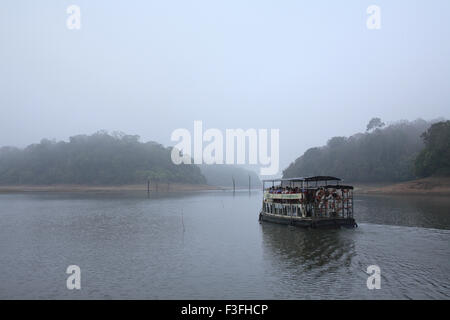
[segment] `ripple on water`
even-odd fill
[[[58,298],[111,299],[115,298],[174,299],[323,299],[330,298],[334,299],[449,298],[450,292],[450,231],[435,228],[449,229],[448,218],[441,213],[448,208],[446,203],[425,205],[421,201],[416,207],[414,202],[373,198],[358,198],[356,217],[360,227],[354,229],[326,230],[305,230],[267,223],[258,224],[257,217],[262,195],[235,194],[216,192],[145,199],[140,196],[47,194],[1,195],[0,223],[0,298]],[[69,264],[77,264],[81,266],[83,278],[81,292],[70,292],[65,288],[66,268]],[[374,264],[381,266],[382,290],[368,290],[366,268]],[[400,217],[392,218],[393,211]]]

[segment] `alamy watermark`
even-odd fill
[[[77,5],[71,5],[67,7],[66,12],[69,15],[66,21],[66,25],[69,30],[81,30],[81,8]],[[370,5],[366,10],[366,12],[369,16],[366,21],[366,27],[371,30],[376,30],[381,29],[381,10],[380,6],[376,5]]]
[[[81,10],[79,6],[75,5],[71,5],[67,7],[66,11],[69,15],[66,21],[66,25],[69,30],[77,30],[81,29]]]
[[[377,289],[381,289],[381,270],[379,266],[377,265],[371,265],[367,267],[366,273],[370,275],[367,280],[366,284],[368,289],[370,290]]]
[[[70,274],[66,281],[66,285],[67,289],[72,290],[76,289],[79,290],[81,289],[81,270],[79,266],[77,265],[69,265],[66,270],[66,274]]]
[[[208,129],[203,132],[203,125],[202,121],[194,121],[194,131],[193,138],[189,129],[180,128],[173,131],[171,135],[171,141],[179,142],[174,147],[171,154],[171,159],[174,164],[208,164],[245,164],[260,165],[260,175],[274,175],[278,173],[279,169],[279,129],[270,129],[270,149],[268,141],[268,129],[248,129],[244,131],[243,129],[225,129],[225,159],[224,156],[224,136],[221,130],[213,128]],[[206,147],[202,144],[207,141]]]
[[[369,30],[376,30],[381,29],[381,9],[379,6],[375,5],[371,5],[367,8],[366,12],[369,16],[366,21],[366,25]]]

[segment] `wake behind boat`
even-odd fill
[[[262,208],[258,220],[309,228],[330,227],[356,227],[357,225],[353,217],[353,186],[345,185],[340,185],[341,179],[329,176],[312,176],[314,177],[265,180],[263,182],[263,199]],[[272,185],[266,189],[266,184]]]

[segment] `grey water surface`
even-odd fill
[[[305,230],[282,225],[258,222],[258,214],[261,204],[261,191],[238,192],[212,191],[147,196],[143,193],[114,194],[44,193],[0,194],[0,299],[350,299],[450,299],[450,199],[443,197],[391,196],[355,196],[355,217],[360,227],[353,229],[325,230]],[[81,269],[81,290],[68,290],[66,286],[66,267],[77,264]],[[366,285],[368,276],[366,272],[368,265],[378,265],[381,270],[381,290],[369,290]]]

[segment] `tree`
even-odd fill
[[[385,124],[385,123],[380,120],[382,119],[378,118],[372,118],[367,125],[366,130],[366,131],[370,131],[376,128],[380,128],[386,125]]]
[[[421,135],[425,143],[425,147],[418,155],[415,162],[415,172],[420,177],[424,177],[434,175],[450,175],[450,121],[442,121],[432,125],[428,130]]]
[[[146,183],[148,179],[156,180],[162,182],[207,183],[197,166],[184,164],[176,165],[171,161],[171,149],[154,142],[139,143],[139,136],[120,133],[109,134],[104,130],[91,135],[79,135],[70,137],[69,142],[59,142],[43,139],[40,143],[31,145],[22,150],[14,148],[0,148],[0,185],[13,184],[38,184],[42,185],[55,184],[119,185],[133,183]]]

